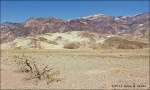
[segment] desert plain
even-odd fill
[[[46,50],[42,49],[34,50],[22,50],[18,49],[14,50],[1,50],[1,69],[0,67],[1,73],[1,89],[149,89],[149,50],[148,48],[146,49],[95,49],[97,50],[91,49],[52,49]],[[29,81],[29,82],[24,81],[24,77],[26,77],[26,73],[16,72],[18,69],[18,67],[15,62],[15,56],[22,57],[23,52],[25,56],[36,58],[34,60],[36,63],[37,67],[41,68],[45,66],[48,66],[48,68],[53,68],[52,71],[59,71],[59,75],[55,77],[62,79],[60,81],[47,84],[45,80],[39,80],[37,84],[33,84],[35,83]]]

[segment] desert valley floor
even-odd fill
[[[2,50],[1,53],[1,89],[148,89],[149,87],[149,49],[105,49],[97,50],[87,49],[85,50],[81,49],[73,50],[65,49],[67,50],[61,49],[63,50]],[[37,85],[31,82],[26,82],[22,79],[26,76],[26,74],[17,72],[16,71],[18,68],[16,64],[15,63],[15,58],[13,57],[17,56],[21,57],[23,51],[26,56],[30,56],[35,58],[35,61],[38,67],[48,66],[49,68],[53,68],[53,71],[59,71],[60,73],[57,77],[57,78],[61,78],[61,81],[51,83],[47,85],[46,81],[42,80],[37,83]]]

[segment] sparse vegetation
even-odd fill
[[[24,73],[26,73],[26,77],[22,80],[28,81],[26,82],[30,81],[29,82],[33,81],[34,84],[38,84],[38,82],[42,80],[46,80],[47,84],[54,82],[57,82],[62,80],[58,78],[55,77],[58,76],[60,74],[59,71],[52,72],[52,69],[54,68],[48,68],[48,66],[46,66],[42,68],[38,67],[34,60],[36,58],[32,58],[31,56],[28,57],[24,55],[24,52],[22,57],[16,56],[14,56],[15,60],[15,64],[16,63],[18,68],[17,72]]]

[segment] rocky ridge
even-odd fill
[[[37,41],[41,41],[41,39],[37,40],[36,39],[38,37],[42,35],[46,36],[45,35],[50,33],[55,36],[55,33],[59,33],[62,38],[63,34],[69,33],[69,32],[76,35],[75,38],[78,38],[79,32],[84,35],[86,32],[86,36],[85,34],[87,40],[89,39],[90,41],[91,42],[84,40],[84,42],[89,43],[88,46],[89,47],[95,46],[95,42],[96,43],[96,47],[103,46],[103,45],[101,45],[97,44],[98,40],[99,39],[101,39],[101,38],[97,38],[98,36],[103,34],[103,38],[104,38],[110,35],[117,35],[121,40],[122,41],[127,40],[132,41],[141,42],[140,44],[145,43],[144,40],[147,43],[148,43],[149,29],[149,23],[150,19],[149,17],[150,13],[148,12],[144,12],[146,13],[143,13],[131,16],[117,16],[119,17],[110,16],[103,14],[96,14],[84,17],[82,17],[72,20],[63,20],[59,18],[48,17],[48,18],[41,17],[37,18],[30,18],[24,22],[22,23],[11,23],[7,22],[0,25],[1,27],[1,45],[4,46],[6,46],[3,44],[13,43],[16,39],[21,38],[27,39],[27,38],[31,37],[33,38]],[[66,47],[64,41],[69,39],[66,39],[60,43],[59,43],[56,41],[51,40],[43,38],[44,42],[48,43],[49,44],[55,44],[62,45],[62,47]],[[91,33],[96,36],[93,37],[98,39],[95,39],[97,40],[91,41],[91,36],[92,38]],[[80,41],[68,41],[68,43],[77,42],[75,43],[81,44]],[[130,39],[127,37],[128,35],[131,37],[139,37],[135,39]],[[144,47],[143,45],[138,48],[143,48],[148,46],[144,44]],[[128,46],[131,48],[137,48],[133,44],[133,47]],[[104,45],[108,45],[109,44],[104,44]],[[82,39],[81,36],[80,39]],[[109,49],[111,47],[110,45]],[[132,42],[127,42],[130,43]],[[102,44],[104,43],[99,43]],[[62,37],[61,35],[62,33]],[[122,38],[121,36],[122,34]]]

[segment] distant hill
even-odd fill
[[[45,35],[51,33],[53,34],[51,35],[55,35],[55,33],[59,33],[61,37],[57,38],[55,38],[56,40],[60,38],[63,39],[61,35],[71,32],[71,33],[81,31],[79,32],[83,32],[80,34],[75,33],[77,34],[75,35],[80,35],[73,38],[79,38],[81,35],[80,39],[85,39],[90,40],[89,48],[95,46],[94,42],[95,43],[96,43],[101,39],[100,35],[104,35],[103,40],[108,34],[113,35],[118,35],[116,36],[120,38],[110,38],[102,45],[106,46],[111,47],[111,44],[117,40],[118,40],[120,44],[116,45],[120,47],[117,48],[135,48],[134,45],[136,44],[140,45],[135,47],[138,48],[143,48],[148,46],[143,44],[144,43],[148,43],[149,31],[149,23],[150,19],[149,17],[150,13],[148,12],[144,12],[146,13],[143,13],[131,16],[117,16],[119,17],[104,15],[106,14],[96,14],[75,19],[71,20],[64,20],[57,18],[50,17],[48,18],[41,17],[39,18],[30,18],[24,22],[22,23],[15,23],[7,22],[0,25],[1,27],[1,44],[6,44],[15,42],[13,41],[15,40],[19,40],[18,38],[29,40],[29,37],[31,37],[38,41],[41,41],[39,37],[41,35]],[[60,44],[60,42],[49,40],[43,38],[44,41],[41,42],[50,43],[61,45]],[[129,35],[134,37],[140,36],[139,38],[133,39],[129,39],[127,36]],[[122,46],[127,44],[122,44],[121,43],[125,43],[132,44],[132,46]],[[72,35],[67,39],[66,37],[65,40],[73,39]],[[39,38],[37,40],[36,37],[38,37]],[[140,43],[135,43],[137,42],[142,42]],[[89,42],[86,41],[86,43],[89,43]],[[147,41],[148,42],[143,42],[143,41]],[[114,43],[114,44],[118,43],[118,42]],[[91,34],[94,33],[96,34]],[[64,45],[64,40],[63,43]],[[98,43],[96,46],[97,47]]]
[[[19,37],[14,40],[10,41],[6,43],[1,44],[1,49],[84,49],[88,48],[95,49],[113,49],[111,48],[120,49],[135,49],[148,48],[148,43],[140,41],[136,41],[132,40],[132,41],[125,39],[121,39],[127,35],[122,36],[111,34],[100,34],[91,32],[83,31],[69,31],[71,32],[59,33],[49,33],[38,35],[35,37],[31,36],[25,37]],[[134,36],[135,39],[139,38],[138,36]],[[146,39],[145,37],[144,39]]]

